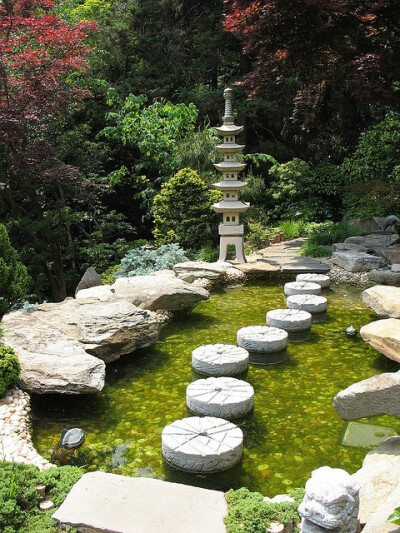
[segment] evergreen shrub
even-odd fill
[[[3,398],[11,387],[15,385],[18,379],[20,371],[20,367],[17,355],[16,354],[13,349],[5,345],[0,345],[0,398]]]
[[[180,171],[167,182],[162,185],[160,193],[154,199],[154,220],[155,228],[153,232],[157,246],[176,242],[186,249],[198,250],[215,236],[220,217],[212,208],[212,204],[218,201],[221,196],[219,192],[211,189],[199,176],[196,172],[189,168],[185,168]]]
[[[7,231],[4,225],[0,223],[0,317],[13,305],[23,298],[26,294],[26,289],[29,277],[25,266],[19,261],[17,252],[11,245]]]
[[[115,278],[128,277],[148,274],[154,271],[170,269],[176,264],[182,262],[188,261],[192,258],[185,251],[181,249],[177,243],[163,245],[156,249],[144,249],[142,248],[130,250],[121,261],[120,269],[115,272]]]
[[[55,521],[50,517],[63,501],[74,483],[82,476],[82,472],[79,468],[68,466],[50,469],[41,473],[37,467],[20,463],[10,463],[2,461],[0,465],[1,472],[0,481],[0,531],[7,533],[41,533],[46,532],[51,533],[62,532]],[[46,488],[46,496],[55,504],[55,508],[47,511],[41,511],[38,507],[40,497],[35,487],[39,484],[44,484]],[[68,531],[77,531],[69,527]]]

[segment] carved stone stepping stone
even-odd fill
[[[250,326],[239,329],[237,333],[237,344],[250,352],[272,353],[284,350],[287,346],[288,340],[288,334],[285,330],[274,327],[264,326]]]
[[[299,294],[310,294],[319,295],[321,292],[321,287],[318,283],[303,282],[299,282],[289,282],[284,285],[284,295],[289,296]]]
[[[203,473],[211,473],[230,469],[241,461],[243,450],[243,434],[240,428],[228,421],[221,418],[207,417],[190,417],[176,421],[164,428],[162,432],[162,455],[166,462],[179,469],[192,472]]]
[[[193,382],[186,388],[186,404],[189,410],[195,414],[201,416],[207,416],[218,417],[230,420],[236,418],[244,417],[252,411],[254,407],[254,388],[247,382],[230,377],[211,377],[206,379],[201,379]]]
[[[277,309],[266,312],[266,321],[267,325],[283,329],[288,332],[290,341],[300,341],[307,340],[310,336],[310,331],[312,319],[311,313],[302,310],[294,309]]]
[[[242,374],[247,371],[249,362],[249,354],[247,350],[233,345],[221,344],[210,344],[201,346],[192,351],[192,367],[199,373],[212,376],[233,376]]]
[[[328,288],[330,284],[330,278],[328,275],[312,273],[307,273],[303,274],[298,274],[296,277],[296,282],[308,282],[318,284],[323,288]]]
[[[286,302],[287,307],[291,309],[297,309],[306,311],[312,314],[312,322],[321,322],[326,319],[327,299],[324,297],[316,295],[294,295],[287,297]]]

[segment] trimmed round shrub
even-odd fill
[[[20,367],[17,355],[16,354],[13,349],[5,345],[0,345],[0,398],[4,397],[9,389],[16,384],[19,376],[20,371]]]
[[[221,217],[213,211],[212,204],[218,201],[222,195],[217,191],[211,190],[195,171],[189,168],[185,168],[180,171],[161,187],[161,191],[154,199],[154,218],[155,228],[153,233],[158,246],[173,243],[177,243],[185,249],[199,250],[205,244],[218,234],[218,223]]]

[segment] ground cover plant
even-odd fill
[[[257,492],[252,492],[243,487],[237,490],[231,490],[226,493],[226,499],[228,506],[228,513],[224,520],[228,533],[264,533],[272,521],[279,522],[287,525],[300,523],[300,519],[298,514],[297,509],[304,496],[304,489],[293,489],[289,494],[294,500],[293,502],[271,503],[265,501],[263,495]],[[294,533],[299,532],[299,528],[295,524]]]
[[[45,532],[56,533],[63,531],[51,517],[54,512],[62,503],[73,485],[82,475],[82,471],[76,467],[67,466],[55,468],[42,472],[35,466],[18,463],[11,463],[3,461],[0,465],[0,530],[4,533],[41,533]],[[45,511],[40,510],[38,506],[41,499],[36,489],[36,485],[46,485],[46,498],[51,500],[55,505],[52,509]],[[67,526],[67,530],[72,533],[75,529]]]
[[[114,270],[115,278],[129,277],[148,274],[152,272],[160,270],[171,269],[175,264],[190,260],[190,255],[179,247],[177,243],[163,245],[155,249],[137,248],[129,251],[121,261],[120,267]]]

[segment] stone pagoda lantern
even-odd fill
[[[243,151],[244,145],[236,144],[236,136],[242,132],[244,126],[235,126],[232,108],[232,88],[226,88],[224,92],[225,104],[225,113],[222,126],[214,128],[219,135],[223,137],[223,144],[216,145],[216,150],[223,155],[223,161],[214,165],[222,174],[222,181],[214,184],[214,187],[223,193],[223,199],[219,202],[212,205],[215,212],[223,214],[223,222],[219,225],[220,243],[220,248],[219,261],[226,261],[228,245],[234,245],[236,250],[236,258],[239,263],[245,263],[246,259],[244,253],[243,241],[244,225],[239,223],[239,215],[248,209],[249,204],[241,201],[239,195],[239,191],[245,187],[246,183],[239,180],[238,177],[239,172],[245,168],[246,164],[237,161],[237,154]]]

